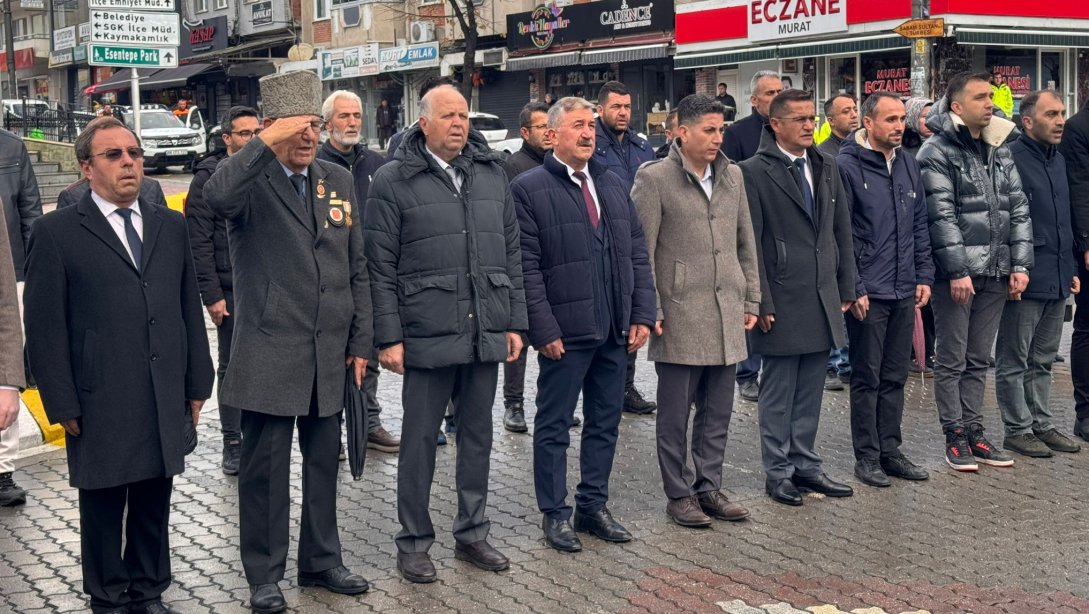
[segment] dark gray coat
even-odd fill
[[[89,183],[86,178],[81,178],[64,189],[58,196],[57,209],[61,209],[75,205],[83,199],[90,191]],[[166,198],[160,183],[156,180],[145,177],[142,181],[139,196],[140,201],[167,207]]]
[[[1014,127],[1012,122],[996,116],[983,131],[980,139],[985,149],[985,155],[981,155],[968,131],[948,109],[946,99],[938,100],[927,117],[927,126],[935,133],[922,146],[917,156],[927,195],[932,249],[936,265],[936,277],[940,279],[957,279],[969,276],[1006,276],[1013,272],[1027,273],[1033,266],[1033,238],[1028,201],[1023,191],[1021,179],[1006,142]]]
[[[25,320],[30,360],[50,423],[80,418],[82,435],[66,439],[70,486],[94,490],[182,473],[185,420],[191,420],[187,399],[207,399],[211,393],[214,374],[185,222],[180,213],[140,201],[143,224],[142,273],[134,267],[125,247],[88,193],[76,206],[50,213],[37,221],[30,242],[25,293]]]
[[[18,281],[23,281],[27,247],[33,222],[42,215],[42,207],[38,185],[27,149],[20,138],[8,131],[0,129],[0,199],[6,220],[6,228],[15,272]]]
[[[319,414],[327,418],[342,409],[346,354],[363,358],[371,354],[372,338],[370,292],[352,176],[347,171],[329,162],[314,160],[308,168],[312,216],[307,220],[301,212],[295,189],[272,150],[260,139],[254,139],[240,151],[224,160],[205,185],[204,198],[214,213],[227,219],[229,252],[234,273],[235,324],[230,365],[222,383],[221,402],[229,406],[279,416],[307,415],[316,379]],[[340,200],[349,218],[357,221],[338,227],[329,223],[330,209]]]
[[[365,245],[371,274],[376,343],[380,348],[404,342],[407,367],[426,369],[475,362],[501,362],[507,357],[506,331],[525,332],[528,328],[522,274],[519,227],[509,185],[498,154],[491,152],[480,133],[472,131],[464,151],[452,164],[463,173],[462,193],[457,193],[451,180],[427,151],[422,131],[417,125],[408,131],[392,162],[382,167],[372,179],[365,220]]]
[[[760,251],[761,296],[760,315],[774,314],[775,320],[768,334],[754,328],[750,337],[754,354],[792,355],[824,351],[845,345],[841,303],[854,300],[856,274],[849,207],[835,160],[811,146],[807,152],[812,168],[817,215],[815,224],[805,212],[803,196],[794,177],[789,159],[780,152],[770,128],[766,128],[757,155],[741,163],[757,245]]]

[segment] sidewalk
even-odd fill
[[[810,495],[801,509],[777,505],[764,495],[754,403],[736,402],[724,475],[726,491],[752,510],[752,520],[701,531],[681,529],[667,521],[655,454],[653,418],[624,416],[613,477],[611,511],[635,534],[635,542],[616,546],[585,536],[583,552],[569,556],[553,551],[542,543],[533,492],[531,436],[506,433],[501,426],[501,401],[493,409],[495,431],[489,506],[492,543],[512,559],[510,572],[484,573],[453,558],[451,528],[456,498],[453,482],[456,445],[440,448],[432,509],[438,536],[432,553],[439,573],[438,583],[422,586],[402,582],[394,566],[396,456],[371,452],[363,481],[353,483],[345,465],[340,484],[340,532],[346,564],[374,583],[369,594],[352,598],[297,586],[293,543],[283,588],[295,612],[728,612],[736,614],[839,611],[970,613],[1089,612],[1089,531],[1082,517],[1089,506],[1089,451],[1040,460],[1018,457],[1014,469],[983,467],[977,475],[956,474],[944,466],[930,380],[910,382],[904,432],[906,453],[932,473],[928,483],[895,482],[888,490],[866,487],[853,478],[846,392],[826,393],[819,440],[829,474],[852,483],[857,495],[840,501]],[[58,450],[23,460],[16,476],[31,495],[26,508],[0,509],[0,612],[61,612],[82,610],[76,492],[67,486],[64,453]],[[198,449],[175,484],[171,537],[174,584],[164,597],[181,612],[247,612],[248,594],[237,550],[236,480],[219,471],[218,410],[210,409],[203,415]],[[400,377],[383,372],[380,389],[386,427],[399,433]],[[1053,397],[1059,424],[1068,429],[1073,419],[1069,370],[1059,368]],[[986,415],[989,432],[1002,439],[991,388]],[[639,370],[641,389],[654,391],[654,370],[644,361]],[[293,525],[298,523],[299,473],[293,472]],[[527,395],[535,393],[535,361],[531,359]]]

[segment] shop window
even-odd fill
[[[843,93],[857,97],[857,85],[856,80],[857,58],[853,56],[842,58],[833,58],[829,60],[828,67],[829,89],[828,96],[830,97],[836,94]]]
[[[329,18],[329,9],[328,0],[314,0],[314,19],[317,20]]]
[[[897,94],[902,97],[911,97],[911,81],[910,74],[911,62],[910,51],[894,51],[886,53],[861,54],[860,63],[861,89],[859,103],[863,101],[871,94],[878,91],[884,91]]]
[[[1001,75],[1005,83],[1010,88],[1014,101],[1013,116],[1019,115],[1019,107],[1021,98],[1037,88],[1042,87],[1040,83],[1041,76],[1037,73],[1037,49],[1013,49],[988,47],[985,56],[985,70],[993,75]]]

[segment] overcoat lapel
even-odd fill
[[[274,160],[267,165],[265,172],[266,176],[270,182],[277,197],[297,221],[313,234],[315,232],[311,222],[300,209],[295,188],[287,176],[278,160]]]
[[[136,273],[136,268],[131,258],[110,224],[94,202],[89,190],[77,206],[82,218],[81,224],[113,250]]]

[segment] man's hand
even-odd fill
[[[395,373],[404,375],[404,343],[400,343],[383,349],[379,353],[379,361],[381,366],[386,369]]]
[[[227,304],[225,299],[220,299],[220,300],[206,306],[207,311],[214,324],[218,327],[221,326],[224,318],[230,316],[230,314],[227,309]]]
[[[1008,285],[1009,291],[1009,298],[1012,300],[1021,300],[1021,295],[1027,287],[1029,280],[1028,274],[1023,273],[1012,273],[1010,276]]]
[[[915,297],[915,306],[918,308],[922,308],[929,302],[931,294],[931,290],[930,286],[923,284],[919,284],[916,286]]]
[[[663,330],[663,320],[657,320],[655,324],[654,332],[656,336],[662,336],[664,331]]]
[[[950,290],[951,296],[955,304],[964,305],[968,303],[970,299],[975,293],[973,284],[970,275],[965,277],[950,280]]]
[[[770,330],[775,320],[774,314],[770,314],[766,315],[758,316],[757,324],[760,330],[764,333],[768,333]]]
[[[257,138],[261,139],[267,146],[274,149],[283,142],[310,128],[310,123],[319,119],[313,115],[301,115],[281,118],[275,120],[258,134]]]
[[[2,389],[0,392],[0,431],[7,429],[16,421],[20,407],[18,390]]]
[[[560,360],[562,357],[565,351],[563,344],[562,339],[557,339],[538,349],[540,353],[550,360]]]
[[[67,434],[73,437],[78,437],[81,435],[80,418],[63,421],[61,424]]]
[[[755,327],[758,320],[758,316],[750,313],[745,313],[744,316],[743,327],[744,325],[745,330],[750,331]]]
[[[869,308],[868,294],[860,297],[849,307],[852,314],[857,320],[862,321],[865,319]]]
[[[630,326],[629,333],[629,342],[627,348],[627,353],[632,353],[636,352],[646,343],[649,338],[650,332],[650,328],[646,325],[640,324],[636,324]]]
[[[856,301],[841,301],[841,313],[847,313],[851,308]]]
[[[1075,275],[1072,281],[1071,292],[1074,294],[1080,294],[1080,278]]]
[[[1083,253],[1085,267],[1089,270],[1089,250],[1088,250]]]
[[[505,362],[511,363],[515,362],[519,357],[523,348],[522,338],[520,333],[512,332],[507,332],[506,335],[508,354]]]
[[[202,408],[205,402],[204,400],[190,399],[189,403],[192,421],[195,428],[198,424]]]
[[[354,376],[356,387],[361,389],[365,373],[367,363],[367,359],[349,355],[346,358],[346,367],[354,369]]]

